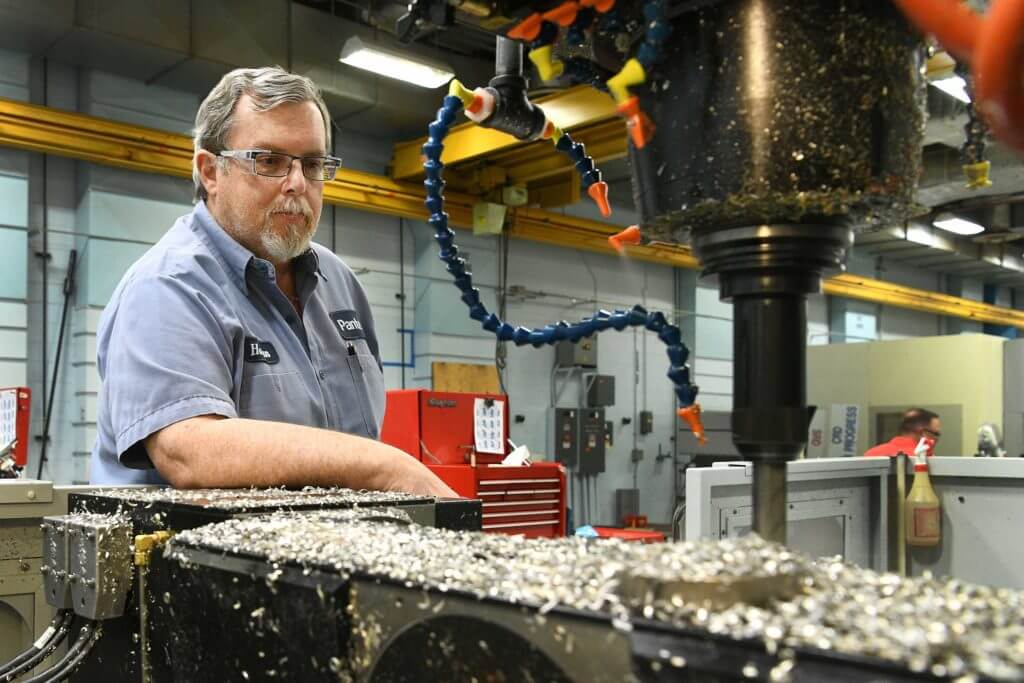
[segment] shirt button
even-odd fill
[[[318,374],[319,378],[322,380],[326,379],[327,374],[325,370],[320,370]]]

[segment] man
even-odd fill
[[[912,408],[903,413],[899,434],[889,441],[871,448],[864,455],[868,457],[886,456],[893,457],[900,453],[913,456],[916,447],[922,437],[927,437],[936,443],[941,435],[941,421],[936,413],[920,408]]]
[[[386,399],[376,336],[366,295],[351,270],[334,253],[310,241],[320,217],[324,182],[333,178],[340,160],[330,156],[330,116],[314,83],[277,68],[235,70],[226,74],[201,105],[196,118],[193,174],[198,202],[124,276],[103,313],[98,332],[98,366],[102,381],[97,438],[91,459],[94,483],[164,483],[181,488],[213,487],[334,485],[455,497],[455,493],[411,456],[377,441]]]

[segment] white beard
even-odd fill
[[[289,198],[269,210],[264,219],[259,235],[260,242],[265,252],[265,258],[276,263],[286,262],[302,254],[308,249],[315,228],[311,209],[304,199]],[[303,218],[300,222],[288,222],[283,233],[276,231],[274,225],[274,213],[300,213]]]
[[[308,250],[315,228],[312,210],[304,199],[288,198],[268,210],[259,218],[253,216],[251,207],[244,208],[228,223],[232,226],[228,231],[233,237],[260,257],[276,263],[283,263],[291,260]],[[275,214],[281,212],[302,214],[303,219],[296,221],[288,221],[281,230],[275,224]]]
[[[259,239],[266,259],[276,263],[286,262],[300,255],[309,249],[313,230],[303,229],[293,225],[289,225],[286,234],[280,234],[266,224],[260,233]]]

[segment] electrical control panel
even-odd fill
[[[556,461],[570,468],[576,468],[579,457],[579,444],[578,437],[579,415],[580,411],[574,408],[556,408],[555,413],[555,440],[554,455]]]
[[[555,412],[555,457],[556,461],[583,474],[596,474],[605,472],[606,438],[605,409],[595,409],[557,408]]]
[[[606,452],[605,435],[605,409],[585,409],[580,411],[579,448],[579,471],[583,474],[596,474],[605,472],[605,456]]]

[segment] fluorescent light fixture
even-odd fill
[[[984,227],[976,223],[957,217],[950,213],[941,213],[934,219],[932,224],[936,227],[959,235],[974,235],[984,232]]]
[[[344,44],[339,61],[348,65],[384,76],[414,84],[426,88],[437,88],[446,84],[454,77],[454,72],[448,66],[419,57],[407,55],[366,42],[358,37],[350,37]]]
[[[970,103],[971,99],[966,90],[966,82],[961,76],[951,76],[940,79],[931,81],[931,85],[935,86],[947,94],[965,103]]]

